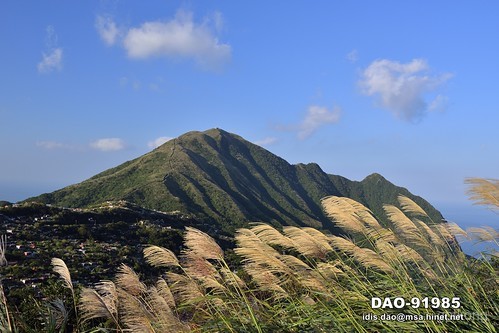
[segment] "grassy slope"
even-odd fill
[[[382,203],[394,204],[398,194],[403,194],[413,199],[431,214],[433,219],[439,221],[442,217],[431,205],[421,198],[412,195],[405,189],[397,187],[379,175],[374,174],[359,182],[351,181],[343,177],[324,173],[316,163],[291,165],[281,158],[237,136],[218,129],[213,129],[203,132],[189,132],[138,158],[103,172],[83,182],[51,193],[28,199],[69,207],[87,207],[109,200],[124,199],[149,208],[167,211],[176,210],[193,213],[203,218],[219,222],[227,229],[233,229],[247,221],[263,221],[274,224],[305,225],[332,229],[332,222],[325,217],[320,205],[320,198],[329,195],[349,196],[368,206],[384,222]]]

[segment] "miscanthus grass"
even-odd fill
[[[328,234],[315,229],[286,226],[279,230],[262,223],[254,223],[237,231],[235,253],[240,259],[240,266],[229,263],[226,255],[212,237],[197,229],[186,228],[184,250],[177,256],[170,250],[155,245],[144,248],[145,261],[163,271],[154,284],[146,285],[130,267],[122,265],[115,278],[81,290],[74,311],[79,331],[134,332],[415,332],[495,332],[499,326],[498,253],[489,253],[482,258],[466,258],[459,247],[455,237],[466,237],[479,241],[498,242],[498,230],[486,227],[463,230],[456,225],[432,220],[424,210],[408,197],[398,196],[398,205],[385,205],[384,209],[389,220],[389,225],[381,225],[368,208],[348,198],[328,197],[322,200],[324,211],[343,232],[341,236]],[[472,199],[497,208],[497,181],[470,181]],[[418,306],[407,305],[402,308],[373,308],[371,301],[374,297],[384,299],[402,298],[407,301],[429,299],[427,306],[421,301]],[[0,315],[1,332],[14,332],[16,326],[4,301]],[[61,261],[54,259],[54,267],[66,287],[74,293],[69,271]],[[399,313],[415,316],[411,321],[381,320],[383,315]],[[443,303],[436,306],[432,299],[441,300],[459,298],[460,307],[453,308]],[[461,320],[430,320],[426,317],[445,315],[463,315]],[[368,319],[376,314],[378,320]]]
[[[152,265],[164,269],[164,273],[153,287],[144,285],[129,267],[123,266],[113,282],[108,281],[91,289],[85,289],[79,305],[83,321],[98,318],[107,322],[109,330],[141,332],[343,332],[396,332],[403,331],[450,332],[472,331],[479,332],[495,332],[498,321],[497,291],[492,283],[497,283],[497,269],[495,259],[470,263],[459,250],[455,237],[455,233],[483,240],[497,240],[497,232],[492,228],[471,229],[467,231],[458,231],[457,226],[433,222],[423,209],[407,197],[400,196],[398,206],[388,205],[384,207],[391,224],[383,227],[366,207],[348,198],[330,197],[322,200],[325,211],[344,232],[343,236],[330,235],[312,228],[284,227],[281,231],[262,223],[254,223],[248,228],[239,229],[235,237],[237,245],[235,252],[241,259],[242,265],[236,269],[230,267],[223,251],[210,236],[194,228],[187,228],[185,236],[185,248],[178,258],[171,251],[155,246],[148,246],[144,251],[145,259]],[[370,302],[373,297],[393,299],[400,296],[406,300],[430,298],[459,297],[461,306],[456,310],[447,306],[414,308],[409,305],[401,309],[373,309]],[[463,314],[468,320],[412,320],[405,322],[363,319],[364,314],[395,314],[401,312],[411,315]],[[481,265],[483,280],[475,278],[472,265]]]

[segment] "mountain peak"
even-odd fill
[[[185,133],[178,137],[179,139],[184,137],[188,138],[200,136],[204,136],[205,135],[214,138],[222,136],[239,137],[238,135],[231,133],[219,128],[213,128],[203,131],[190,131]]]
[[[217,224],[226,230],[233,230],[247,221],[259,221],[273,224],[309,226],[333,230],[333,224],[321,208],[320,199],[330,195],[355,197],[369,207],[379,206],[382,213],[382,202],[373,201],[374,194],[383,189],[385,204],[396,203],[396,199],[401,189],[387,181],[379,174],[369,175],[363,182],[354,182],[340,176],[328,175],[315,163],[292,165],[283,159],[235,134],[230,133],[219,128],[205,130],[188,132],[144,155],[101,173],[85,181],[29,200],[67,207],[87,207],[107,201],[125,200],[147,208],[166,212],[175,211],[196,216],[207,223]],[[373,179],[383,180],[380,184]]]
[[[202,146],[206,144],[210,146],[215,149],[220,149],[223,140],[231,142],[239,141],[245,145],[251,144],[241,137],[235,134],[226,131],[219,128],[214,128],[203,131],[194,131],[188,132],[180,136],[176,140],[176,142],[181,145],[184,144],[191,147],[193,146]]]
[[[382,180],[387,181],[381,174],[377,173],[373,173],[365,177],[363,181],[370,181],[374,180],[375,181]]]
[[[233,134],[228,132],[222,129],[218,128],[212,128],[204,131],[203,133],[210,136],[228,135],[235,135]]]

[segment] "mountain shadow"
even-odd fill
[[[283,225],[310,226],[335,232],[334,224],[323,212],[320,203],[321,198],[332,195],[349,197],[366,205],[382,223],[388,222],[382,208],[383,204],[397,204],[397,195],[402,194],[412,199],[428,212],[433,221],[442,221],[442,215],[423,198],[413,195],[406,189],[393,184],[378,174],[373,174],[358,182],[336,175],[326,174],[316,163],[291,165],[283,159],[235,134],[219,129],[211,129],[203,132],[192,131],[173,139],[144,155],[98,174],[78,184],[73,185],[26,200],[66,207],[91,207],[107,201],[125,200],[145,208],[168,212],[175,211],[193,215],[207,223],[219,224],[225,231],[232,231],[250,221],[262,221],[276,226]]]

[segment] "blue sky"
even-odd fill
[[[201,1],[22,1],[2,1],[0,5],[0,39],[3,45],[0,60],[0,199],[15,201],[81,181],[99,172],[146,153],[159,143],[188,131],[217,127],[236,133],[293,163],[316,162],[327,172],[358,180],[375,172],[427,199],[451,219],[460,220],[456,208],[477,213],[477,219],[465,223],[497,223],[497,215],[472,207],[466,196],[465,177],[498,178],[499,106],[497,102],[499,4],[494,1],[275,1],[271,2]]]

